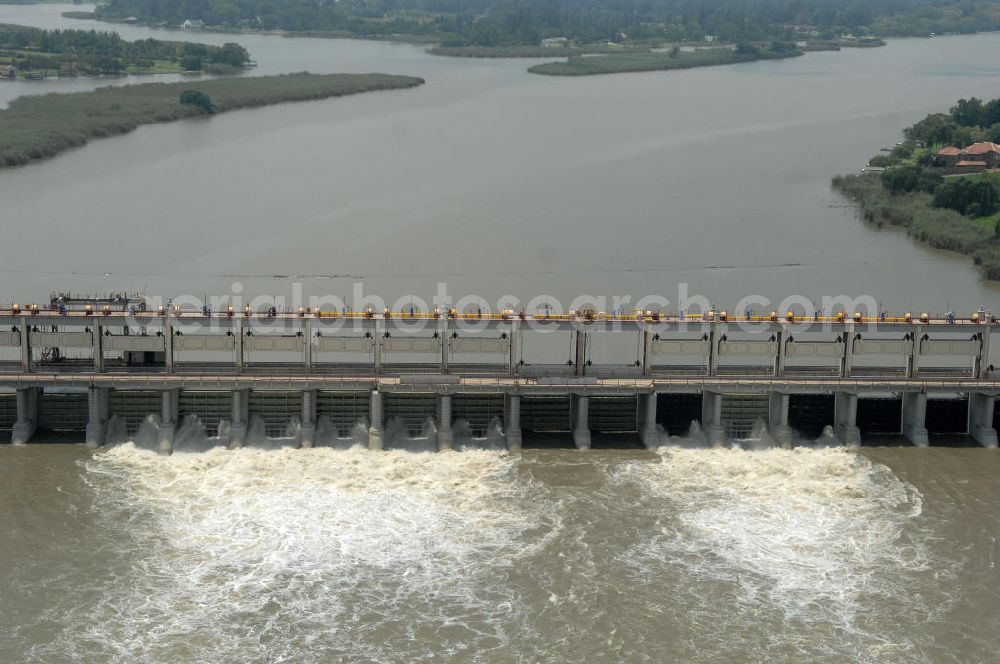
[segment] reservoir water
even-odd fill
[[[676,303],[678,281],[726,307],[753,293],[778,301],[792,294],[815,300],[827,294],[870,295],[891,310],[970,311],[996,296],[967,259],[919,247],[899,233],[866,228],[828,187],[832,175],[858,170],[877,149],[900,140],[900,128],[967,95],[985,96],[1000,77],[1000,35],[893,41],[887,48],[809,54],[797,59],[685,71],[566,79],[527,74],[528,62],[439,58],[416,46],[360,41],[238,36],[260,65],[255,73],[373,71],[423,76],[428,83],[419,89],[281,106],[140,129],[131,135],[101,140],[50,161],[5,172],[0,176],[0,267],[8,297],[43,299],[53,289],[142,290],[154,296],[225,293],[239,280],[245,294],[291,293],[293,281],[301,281],[306,294],[350,295],[357,276],[366,290],[393,301],[404,294],[431,298],[440,280],[456,295],[532,297],[547,293],[566,306],[577,295],[662,295]],[[95,25],[58,17],[65,6],[0,7],[0,21],[54,27]],[[0,85],[2,97],[106,83],[90,79]],[[223,42],[235,36],[114,26],[127,38],[158,37]]]
[[[212,451],[160,457],[126,444],[94,454],[77,445],[0,446],[0,662],[778,662],[967,663],[992,661],[1000,645],[999,457],[994,449],[942,448],[669,449],[652,452],[543,450],[425,454],[322,449]],[[754,293],[773,299],[870,294],[887,308],[960,312],[995,303],[997,291],[962,257],[921,248],[899,233],[865,227],[828,187],[833,174],[855,171],[880,147],[896,142],[901,128],[966,96],[993,97],[1000,77],[1000,35],[892,41],[887,48],[810,54],[799,59],[677,72],[557,80],[526,74],[529,62],[438,59],[413,46],[360,41],[238,36],[261,66],[254,73],[372,71],[423,76],[428,83],[418,89],[288,105],[139,129],[28,167],[0,172],[0,271],[5,297],[43,301],[52,289],[139,290],[164,297],[226,293],[239,281],[244,293],[350,294],[356,280],[389,300],[410,294],[430,298],[443,281],[454,296],[549,295],[566,304],[579,294],[676,297],[678,282],[724,305]],[[58,16],[68,5],[0,6],[0,22],[49,27],[88,27]],[[128,81],[82,80],[0,83],[0,99]],[[112,26],[125,36],[227,41],[234,37]]]

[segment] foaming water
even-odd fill
[[[455,445],[462,449],[481,449],[502,450],[506,449],[505,433],[501,419],[497,417],[492,419],[483,437],[475,435],[469,422],[465,420],[457,420],[453,425]]]
[[[518,556],[514,541],[531,523],[530,517],[507,506],[521,486],[511,474],[512,461],[502,454],[480,451],[426,455],[398,451],[372,454],[362,450],[216,449],[196,454],[178,452],[168,458],[126,444],[103,451],[84,463],[86,477],[110,521],[125,522],[141,553],[108,564],[120,566],[120,582],[103,587],[100,601],[80,608],[65,622],[89,626],[82,639],[77,631],[34,655],[40,660],[53,653],[118,661],[278,661],[294,655],[296,661],[372,661],[417,659],[428,654],[467,651],[489,653],[509,642],[506,626],[515,610],[514,599],[502,582],[505,564]]]
[[[920,473],[906,474],[929,491],[928,499],[892,471],[855,451],[822,445],[824,436],[813,446],[759,450],[753,441],[732,441],[728,447],[620,451],[530,450],[518,456],[482,450],[433,454],[359,449],[214,449],[163,456],[128,443],[99,451],[60,475],[61,489],[50,495],[27,481],[9,492],[56,509],[88,505],[65,516],[79,531],[68,539],[55,530],[20,528],[0,561],[0,579],[9,584],[9,607],[0,606],[0,622],[22,625],[9,646],[0,638],[0,660],[57,663],[74,661],[349,662],[737,662],[900,663],[959,661],[942,656],[956,640],[953,626],[970,619],[961,602],[976,597],[978,607],[993,606],[988,582],[993,560],[975,563],[992,546],[985,521],[974,553],[951,541],[969,528],[958,525],[943,544],[941,534],[956,518],[940,512],[941,492]],[[957,642],[976,654],[995,651],[987,612],[973,610],[983,637]],[[982,487],[978,520],[991,508],[995,491]],[[18,448],[9,463],[39,450],[39,468],[50,467],[38,447]],[[203,428],[190,423],[190,439],[200,444]],[[970,595],[970,575],[984,589]],[[912,450],[885,450],[884,454],[919,454]],[[468,433],[456,426],[456,445]]]
[[[180,425],[175,434],[173,452],[204,452],[214,448],[227,445],[229,440],[229,422],[224,420],[219,423],[218,435],[213,437],[208,436],[206,428],[199,417],[195,414],[186,414],[183,418]]]
[[[825,446],[830,436],[822,436],[815,447],[745,449],[739,444],[708,449],[660,448],[660,462],[629,464],[614,476],[614,481],[638,481],[649,501],[662,505],[661,526],[626,552],[622,560],[642,577],[670,568],[698,581],[688,586],[693,611],[721,616],[737,608],[788,625],[801,625],[811,636],[802,642],[775,633],[775,640],[813,660],[835,661],[846,656],[858,661],[919,661],[914,643],[890,607],[906,606],[911,615],[930,616],[944,606],[935,604],[930,595],[912,592],[932,566],[927,545],[929,534],[921,525],[922,497],[916,488],[898,479],[891,471],[846,448]],[[761,647],[758,634],[756,643],[738,644],[749,652]]]
[[[316,436],[315,447],[330,447],[338,449],[348,449],[352,447],[367,447],[369,440],[369,423],[367,417],[361,418],[351,430],[348,436],[341,436],[339,430],[328,416],[324,415],[318,418],[316,429]]]
[[[418,436],[411,435],[406,424],[398,417],[392,417],[385,426],[385,440],[387,448],[417,452],[432,452],[438,449],[438,433],[437,426],[433,418],[429,416],[424,422]]]

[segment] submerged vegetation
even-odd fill
[[[205,114],[293,101],[322,99],[371,91],[416,87],[424,82],[420,78],[379,74],[342,74],[320,75],[298,73],[278,76],[234,78],[170,84],[158,83],[105,87],[93,91],[67,94],[56,93],[18,98],[0,113],[0,167],[22,165],[34,160],[43,159],[84,144],[94,138],[127,133],[142,125],[176,120]]]
[[[572,57],[563,62],[545,63],[528,68],[530,72],[538,74],[564,76],[574,76],[681,69],[751,62],[763,59],[789,58],[800,55],[804,52],[791,44],[777,42],[766,48],[760,48],[747,44],[740,44],[735,49],[723,48],[702,49],[686,52],[675,49],[665,52],[628,53],[588,57]]]
[[[26,75],[32,72],[51,73],[64,76],[85,75],[116,75],[147,72],[166,73],[188,70],[227,73],[242,71],[250,62],[249,53],[237,43],[227,43],[220,47],[196,43],[147,39],[130,42],[123,39],[116,33],[90,30],[48,30],[12,25],[0,24],[0,60],[13,65],[18,73]]]
[[[944,163],[938,153],[942,147],[959,146],[1000,139],[1000,99],[986,102],[974,98],[960,100],[949,112],[932,114],[903,131],[908,139],[888,153],[872,158],[869,165],[885,169],[881,174],[867,173],[835,177],[833,187],[858,205],[860,215],[866,221],[879,225],[886,224],[903,227],[913,237],[936,248],[964,253],[980,265],[987,280],[1000,280],[1000,172],[981,166],[975,172],[963,173],[962,165]]]

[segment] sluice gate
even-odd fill
[[[746,439],[752,437],[756,426],[761,425],[766,426],[769,418],[769,400],[767,394],[733,394],[723,396],[722,400],[721,417],[723,429],[727,438],[732,439]]]
[[[350,437],[358,423],[364,423],[367,427],[370,405],[370,394],[366,392],[352,391],[343,392],[324,390],[326,391],[318,391],[316,399],[316,410],[318,418],[326,418],[335,430],[338,437],[345,438]]]
[[[116,390],[111,390],[109,402],[109,416],[117,419],[124,426],[124,433],[129,436],[134,436],[150,415],[160,415],[162,408],[162,392],[151,390]]]
[[[401,423],[406,434],[412,438],[420,437],[426,433],[425,429],[428,422],[438,421],[438,400],[434,393],[386,393],[384,400],[384,415],[386,423],[396,419]]]
[[[664,430],[675,436],[688,436],[692,422],[701,422],[702,416],[702,395],[687,393],[662,393],[656,394],[657,406],[657,423],[662,426]]]
[[[178,404],[179,414],[182,419],[190,414],[196,416],[203,427],[207,436],[212,437],[219,436],[222,423],[231,421],[233,397],[231,393],[226,391],[198,390],[181,390]]]
[[[400,311],[268,311],[155,308],[129,300],[127,312],[104,302],[0,309],[0,430],[9,430],[12,443],[28,442],[37,430],[81,433],[91,446],[146,432],[162,452],[172,449],[175,431],[197,418],[206,435],[234,448],[246,443],[248,434],[298,445],[366,443],[374,450],[418,440],[421,449],[449,449],[459,440],[505,441],[510,450],[526,445],[591,447],[613,445],[639,440],[651,448],[673,437],[691,436],[711,444],[766,435],[779,445],[831,435],[852,446],[883,435],[901,436],[918,446],[945,437],[970,437],[985,447],[996,446],[1000,379],[991,362],[990,339],[999,328],[993,316],[867,315],[849,312],[807,318],[795,315],[731,316],[721,311],[675,314],[661,312],[477,313]]]
[[[574,447],[574,442],[572,438],[573,424],[573,397],[569,394],[563,395],[523,396],[519,398],[520,427],[523,432],[525,447]]]
[[[969,418],[969,401],[966,396],[955,397],[927,398],[926,427],[929,434],[967,434]]]
[[[805,438],[819,438],[827,426],[831,426],[836,421],[835,410],[836,400],[834,394],[794,394],[789,396],[789,408],[788,423],[791,428]]]
[[[901,397],[867,397],[857,399],[857,419],[862,437],[873,435],[897,435],[902,433],[902,423],[903,405]]]
[[[484,438],[489,434],[491,426],[496,422],[503,423],[505,407],[505,395],[501,393],[486,393],[484,394],[456,394],[452,399],[452,413],[453,423],[463,422],[468,425],[470,435],[475,438]]]
[[[84,432],[88,422],[88,399],[86,391],[74,391],[72,392],[44,392],[40,394],[37,404],[37,426],[40,430],[54,432]]]
[[[293,422],[301,422],[303,395],[302,391],[262,391],[252,390],[249,394],[247,409],[250,418],[258,417],[263,422],[265,435],[272,438],[284,437],[290,433],[289,428]]]
[[[7,437],[17,420],[18,413],[17,406],[17,394],[12,391],[7,393],[0,393],[0,432],[6,432]]]

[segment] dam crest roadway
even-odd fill
[[[464,444],[520,449],[524,441],[540,440],[590,449],[593,435],[656,448],[668,437],[701,433],[708,445],[749,436],[762,421],[776,444],[791,444],[795,431],[804,437],[833,436],[842,444],[857,445],[871,436],[901,435],[915,445],[928,445],[934,433],[966,437],[985,447],[997,447],[995,405],[1000,383],[990,364],[990,338],[998,330],[996,319],[984,310],[967,316],[902,313],[871,316],[851,312],[805,317],[792,312],[734,316],[722,311],[680,315],[654,311],[608,313],[586,310],[559,313],[422,311],[223,310],[168,308],[147,309],[143,300],[92,298],[0,309],[0,425],[18,445],[50,432],[79,436],[94,447],[145,432],[168,454],[183,423],[193,420],[215,443],[240,448],[251,434],[305,447],[321,444],[363,444],[374,450],[398,446],[432,450]]]

